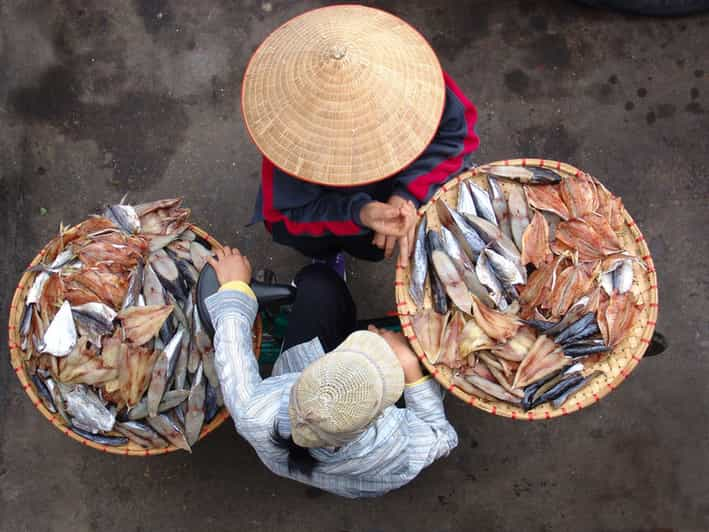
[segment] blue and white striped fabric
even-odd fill
[[[377,496],[402,486],[410,481],[424,468],[437,459],[447,455],[458,443],[457,434],[445,417],[442,389],[432,378],[405,388],[404,396],[407,408],[390,407],[362,434],[346,445],[337,449],[317,448],[310,451],[319,463],[310,477],[288,471],[286,452],[272,443],[271,437],[276,423],[282,436],[290,436],[288,401],[291,388],[304,368],[325,353],[317,338],[284,351],[275,365],[272,376],[266,379],[260,377],[251,342],[251,328],[257,312],[257,302],[246,294],[235,291],[221,291],[207,299],[207,305],[215,327],[215,343],[216,365],[226,405],[234,420],[238,433],[252,445],[263,462],[273,473],[305,483],[335,494],[351,498]]]

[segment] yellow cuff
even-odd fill
[[[241,292],[249,296],[254,299],[256,299],[254,292],[248,284],[242,281],[230,281],[220,286],[219,291],[233,290]]]
[[[404,384],[407,387],[411,387],[417,385],[430,379],[432,377],[429,375],[427,375],[413,382]]]

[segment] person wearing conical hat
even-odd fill
[[[391,255],[397,243],[404,266],[411,250],[416,219],[415,209],[430,199],[440,186],[462,170],[479,144],[474,128],[478,112],[444,71],[428,42],[406,22],[384,11],[357,5],[339,5],[309,11],[290,20],[273,32],[257,49],[246,68],[242,88],[242,111],[248,132],[263,155],[261,185],[252,222],[263,221],[277,243],[293,247],[308,256],[321,259],[335,256],[342,251],[366,260],[378,260]]]
[[[225,403],[240,435],[252,445],[265,465],[277,475],[299,481],[332,493],[350,498],[382,495],[409,482],[434,461],[448,454],[458,443],[457,433],[445,417],[442,388],[436,381],[424,376],[419,362],[403,335],[370,327],[368,331],[355,331],[356,308],[345,283],[331,268],[323,264],[310,264],[296,276],[298,290],[284,340],[284,349],[274,365],[271,378],[261,379],[251,340],[251,331],[258,309],[257,301],[248,284],[251,274],[250,262],[237,251],[225,247],[209,260],[222,287],[205,301],[214,327],[215,363]],[[403,394],[406,408],[394,406]]]

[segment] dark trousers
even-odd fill
[[[274,242],[294,248],[308,257],[322,259],[332,256],[340,252],[344,252],[359,259],[376,262],[384,259],[384,251],[372,245],[373,235],[370,231],[362,235],[341,237],[332,235],[318,237],[294,235],[289,233],[282,224],[274,224],[272,228]]]
[[[333,351],[356,327],[356,307],[347,285],[331,268],[323,264],[312,264],[301,270],[295,278],[297,292],[289,318],[283,346],[284,350],[318,337],[326,352]]]

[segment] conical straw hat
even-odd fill
[[[445,89],[441,67],[435,53],[423,37],[407,23],[384,11],[357,5],[339,5],[312,10],[292,19],[273,32],[255,52],[245,72],[242,90],[242,109],[248,130],[259,150],[278,167],[290,174],[304,180],[330,186],[350,186],[374,182],[392,175],[414,161],[431,141],[439,125],[445,100]]]

